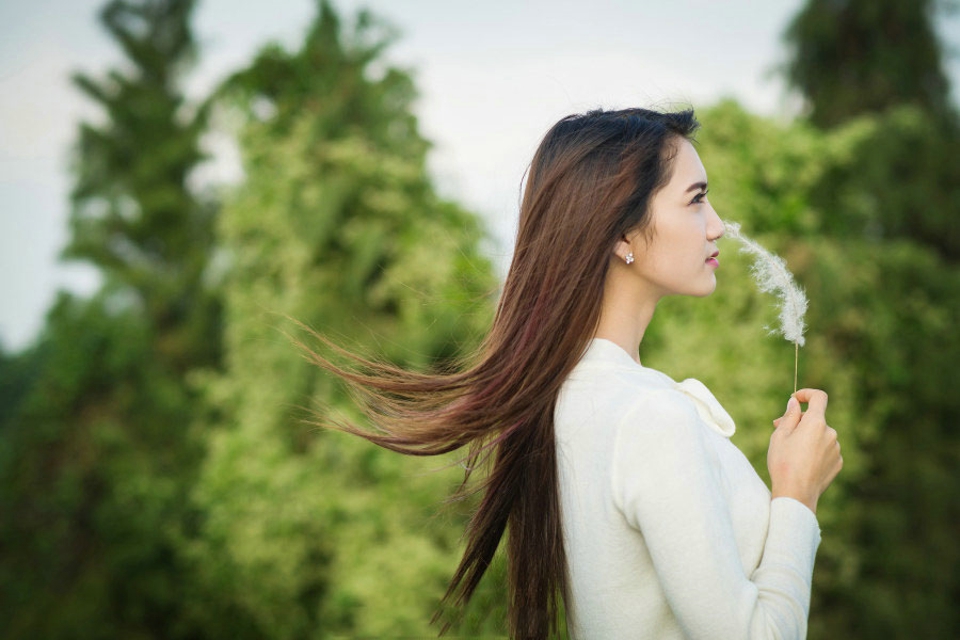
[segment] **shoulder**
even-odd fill
[[[613,474],[635,474],[639,464],[660,477],[669,472],[673,476],[687,474],[693,465],[714,475],[721,464],[717,451],[729,437],[720,427],[699,397],[691,394],[684,385],[675,383],[668,387],[649,388],[635,395],[631,402],[622,409],[612,434],[613,456]]]
[[[638,437],[645,434],[652,437],[664,429],[680,429],[679,433],[667,434],[673,438],[687,437],[697,434],[705,428],[728,438],[734,431],[733,421],[705,386],[692,378],[678,383],[664,373],[640,365],[618,346],[606,340],[594,340],[562,386],[557,404],[557,428],[561,432],[590,430],[592,437],[624,431]]]
[[[579,364],[569,376],[561,388],[557,403],[556,413],[557,427],[561,432],[568,429],[592,431],[594,436],[606,433],[613,435],[625,416],[640,412],[652,399],[656,405],[661,392],[669,392],[672,386],[670,379],[658,372],[640,367],[634,363],[630,365],[606,362],[586,361]]]
[[[645,447],[662,452],[671,449],[687,449],[702,442],[707,432],[693,399],[679,389],[662,387],[647,389],[642,393],[638,394],[623,412],[617,428],[617,444],[626,445],[630,442],[638,443]]]
[[[588,395],[602,398],[621,409],[647,391],[672,388],[675,384],[671,378],[656,370],[643,367],[633,360],[621,348],[606,340],[595,339],[590,345],[580,361],[569,375],[562,388],[562,393]]]

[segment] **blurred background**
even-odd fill
[[[703,125],[698,142],[717,211],[784,257],[811,299],[807,344],[800,352],[800,385],[827,388],[847,465],[817,510],[824,536],[814,577],[810,638],[957,638],[960,634],[960,402],[955,371],[960,355],[959,3],[940,0],[826,0],[641,3],[371,1],[47,0],[0,5],[0,619],[8,638],[288,638],[433,636],[429,620],[455,566],[469,504],[440,506],[459,481],[455,459],[411,460],[309,425],[310,407],[352,419],[357,413],[344,389],[304,361],[292,340],[311,340],[291,317],[362,353],[417,369],[442,370],[475,347],[488,327],[509,259],[523,172],[542,134],[562,115],[601,106],[694,106]],[[739,423],[735,440],[763,475],[770,425],[793,388],[793,346],[766,333],[777,312],[752,286],[746,260],[726,242],[718,292],[706,300],[666,299],[643,343],[643,361],[677,378],[696,376],[710,387]],[[455,634],[495,637],[503,633],[502,565],[493,567]]]

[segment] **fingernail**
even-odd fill
[[[787,406],[786,413],[790,413],[798,404],[798,402],[795,397],[791,396],[789,400],[788,401]]]

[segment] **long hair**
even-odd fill
[[[357,365],[346,369],[309,350],[313,362],[343,378],[361,397],[374,431],[350,424],[328,425],[360,436],[382,447],[409,455],[438,455],[466,447],[464,478],[457,495],[476,492],[483,495],[464,532],[467,546],[442,602],[460,608],[469,601],[507,532],[509,633],[516,638],[545,638],[556,632],[567,583],[554,434],[554,410],[561,385],[582,356],[597,327],[606,275],[618,240],[630,231],[648,229],[650,198],[669,180],[678,137],[691,137],[698,125],[691,110],[665,114],[640,108],[615,111],[594,111],[561,119],[544,137],[529,168],[522,201],[516,247],[491,330],[480,347],[474,364],[460,372],[436,374],[412,372],[357,357],[320,338],[328,346]],[[473,468],[484,468],[484,477],[476,484],[469,482]]]

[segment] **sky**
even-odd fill
[[[786,118],[797,112],[797,98],[788,94],[776,70],[786,57],[781,34],[803,0],[659,0],[579,0],[488,0],[481,2],[445,0],[333,0],[341,15],[350,16],[363,6],[398,27],[401,37],[386,55],[390,63],[413,70],[420,96],[416,106],[422,133],[435,144],[429,163],[440,192],[483,216],[494,239],[493,259],[502,272],[509,261],[522,175],[542,134],[561,116],[597,107],[692,105],[699,108],[731,96],[756,113]],[[99,111],[70,84],[70,75],[80,70],[97,78],[123,59],[96,19],[103,0],[0,1],[0,346],[7,351],[22,349],[35,337],[59,288],[90,294],[99,284],[93,268],[57,260],[68,238],[69,152],[81,119],[98,119]],[[193,26],[201,46],[200,62],[186,81],[188,95],[201,97],[229,72],[244,65],[259,47],[272,40],[296,47],[315,12],[314,0],[200,0]],[[205,180],[229,182],[241,174],[231,142],[212,136],[207,142],[218,159],[201,172]],[[960,45],[960,16],[940,21],[941,39],[956,51]],[[955,55],[947,67],[954,87],[960,87],[960,59]]]

